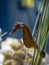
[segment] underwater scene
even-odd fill
[[[49,65],[49,0],[0,0],[0,65]]]

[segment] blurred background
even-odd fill
[[[33,30],[34,24],[35,23],[38,12],[38,11],[40,8],[40,2],[41,4],[42,0],[34,0],[34,6],[32,8],[28,8],[28,9],[22,6],[21,5],[21,0],[0,0],[0,29],[1,27],[4,33],[5,31],[9,32],[13,29],[12,28],[17,20],[17,22],[22,22],[26,24],[30,27],[31,30]],[[19,33],[20,33],[22,32],[18,32],[16,36],[16,34],[14,34],[14,37],[20,38],[21,37]],[[28,12],[31,17],[30,16],[31,20],[30,22],[28,17],[27,10]],[[19,35],[19,36],[18,37],[18,35]]]
[[[32,31],[39,11],[40,9],[41,4],[43,2],[43,0],[33,0],[33,6],[31,8],[27,8],[25,6],[22,6],[22,4],[21,4],[22,0],[0,0],[0,27],[3,30],[3,34],[4,32],[8,32],[8,33],[12,31],[12,28],[14,26],[15,22],[22,22],[25,23],[26,25],[28,25],[31,31]],[[13,34],[13,35],[11,35],[12,37],[20,39],[22,37],[22,31],[19,31]],[[49,43],[49,41],[47,41],[47,49],[46,50],[47,50],[47,53],[49,53],[49,51],[47,49],[48,49],[48,46],[49,46],[48,42]],[[9,35],[8,34],[2,38],[5,39],[6,37],[9,37]],[[28,13],[30,13],[28,14]],[[28,15],[30,15],[28,16]],[[30,16],[30,18],[29,17]],[[49,40],[49,38],[48,39]]]

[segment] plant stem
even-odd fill
[[[49,26],[49,20],[48,20],[49,18],[48,17],[49,17],[49,15],[48,15],[48,10],[47,10],[46,17],[45,17],[44,23],[43,23],[43,27],[42,27],[42,24],[41,27],[39,27],[40,28],[40,36],[42,31],[43,31],[41,38],[39,39],[39,42],[41,45],[39,49],[42,51],[42,50],[44,50],[44,48],[46,43],[45,42],[46,42],[47,33],[49,32],[47,31]],[[40,65],[41,62],[42,60],[42,57],[41,54],[42,52],[40,52],[38,50],[35,51],[35,56],[34,56],[34,60],[32,65]],[[43,22],[40,20],[40,22]],[[44,4],[45,5],[45,4]],[[41,24],[41,23],[40,23]]]

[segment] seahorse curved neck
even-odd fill
[[[24,24],[23,31],[23,36],[25,36],[25,38],[32,38],[32,35],[30,29],[25,25]]]

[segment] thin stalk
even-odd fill
[[[41,62],[42,56],[40,59],[41,51],[40,54],[38,50],[36,50],[34,58],[33,65],[40,65],[38,64]],[[39,32],[40,33],[38,39],[40,39],[41,30],[42,24],[42,16],[40,19],[39,29],[40,27]],[[42,15],[44,11],[44,7],[46,3],[46,0],[45,1],[43,6]],[[38,43],[40,40],[37,42]],[[39,62],[38,61],[39,59]]]

